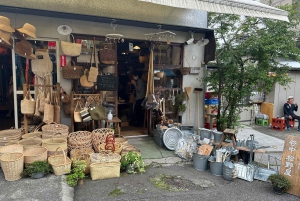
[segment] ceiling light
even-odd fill
[[[137,46],[135,46],[132,48],[136,50],[141,49],[140,47],[136,45]]]

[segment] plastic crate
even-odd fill
[[[163,138],[164,132],[159,130],[154,130],[152,131],[153,135],[153,139],[156,144],[160,147],[165,147],[163,140]]]
[[[256,118],[255,120],[255,124],[258,125],[264,126],[268,126],[268,119],[266,119]]]
[[[217,105],[219,101],[218,98],[213,98],[211,99],[205,99],[205,104],[208,105]]]

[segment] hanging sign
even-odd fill
[[[56,42],[54,41],[48,41],[48,49],[56,49]]]
[[[280,170],[281,174],[288,178],[292,184],[292,187],[286,192],[297,196],[300,196],[300,137],[298,136],[287,135],[285,139],[284,149],[283,151]]]
[[[60,55],[60,66],[62,67],[66,66],[66,55]]]

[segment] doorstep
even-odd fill
[[[191,162],[186,160],[179,157],[175,154],[175,151],[169,150],[168,149],[164,147],[160,147],[153,141],[153,137],[147,136],[142,136],[144,137],[134,138],[128,138],[128,143],[133,145],[139,149],[140,149],[141,153],[141,155],[145,164],[148,165],[153,164],[153,165],[157,164],[163,166],[167,166],[175,164],[191,164]]]

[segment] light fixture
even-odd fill
[[[145,39],[151,41],[159,41],[164,38],[168,39],[167,40],[167,43],[170,44],[170,40],[173,39],[175,39],[176,34],[170,31],[161,31],[161,25],[158,25],[158,32],[154,33],[144,34],[145,35]]]
[[[136,50],[142,49],[137,45],[132,48]]]
[[[58,32],[62,35],[68,35],[72,33],[72,28],[70,26],[66,25],[60,25],[57,29]]]
[[[200,40],[199,38],[197,42],[199,46],[204,46],[208,44],[209,42],[209,40],[207,39],[201,38]]]
[[[120,42],[123,43],[124,41],[124,36],[121,34],[119,34],[115,33],[115,29],[117,26],[117,24],[114,25],[113,23],[117,21],[114,19],[112,19],[111,26],[113,29],[114,33],[108,34],[106,34],[106,38],[105,41],[108,42],[116,42],[116,40],[119,44]]]

